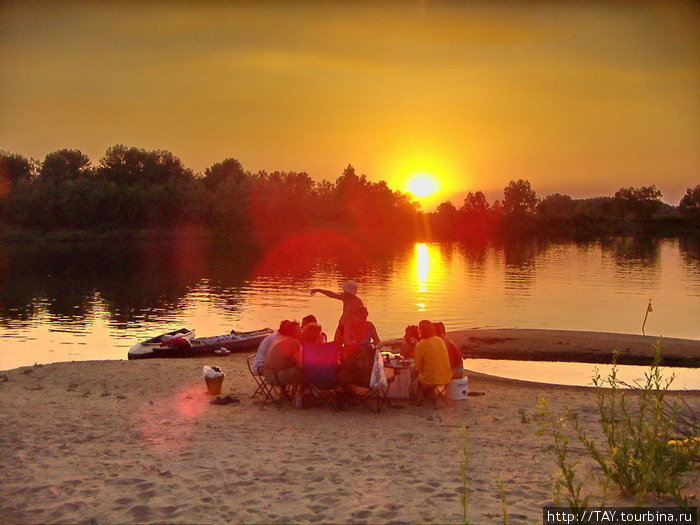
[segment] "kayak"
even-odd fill
[[[165,342],[175,338],[183,338],[189,340],[195,339],[195,329],[182,328],[181,329],[170,331],[140,342],[131,347],[128,354],[128,359],[134,359],[142,356],[149,357],[154,348],[158,347],[165,343]]]
[[[128,359],[157,358],[171,358],[194,357],[212,355],[223,355],[233,352],[240,352],[258,346],[265,337],[274,331],[269,328],[245,332],[232,331],[228,334],[198,338],[189,338],[185,335],[165,338],[158,344],[145,344],[158,338],[154,338],[135,345],[129,350]]]

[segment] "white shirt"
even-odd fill
[[[268,350],[274,341],[276,341],[280,336],[279,332],[276,331],[271,334],[265,337],[261,342],[257,350],[252,369],[254,374],[261,375],[262,371],[260,369],[264,364]]]

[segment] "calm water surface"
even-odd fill
[[[528,242],[473,247],[457,243],[417,243],[398,247],[362,246],[338,234],[326,233],[299,237],[264,250],[249,242],[190,240],[0,246],[0,369],[58,361],[126,358],[127,349],[138,340],[181,326],[194,327],[199,335],[215,335],[231,331],[278,326],[280,320],[314,313],[329,333],[333,331],[340,312],[340,302],[318,295],[310,298],[309,290],[314,287],[336,290],[350,277],[359,283],[361,295],[382,338],[400,337],[406,325],[424,318],[443,321],[449,330],[472,328],[533,328],[640,333],[649,299],[654,307],[645,324],[647,335],[700,339],[700,251],[697,240],[645,240],[619,239],[581,244]]]

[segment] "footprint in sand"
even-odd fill
[[[145,505],[138,505],[133,507],[128,511],[135,520],[144,520],[148,519],[151,514],[151,508]]]

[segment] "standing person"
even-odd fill
[[[321,292],[324,296],[343,301],[343,310],[335,333],[334,340],[340,345],[343,340],[343,334],[345,325],[351,318],[353,312],[360,307],[364,307],[362,300],[357,296],[358,286],[356,282],[350,280],[343,284],[341,294],[323,289],[315,288],[310,291],[310,295],[314,295]]]
[[[423,319],[419,324],[419,328],[422,339],[416,344],[414,356],[418,380],[421,387],[428,387],[448,384],[452,379],[453,372],[450,366],[450,361],[447,349],[445,343],[436,333],[432,322]]]
[[[354,311],[352,317],[346,322],[343,337],[343,342],[344,346],[354,346],[352,345],[367,346],[374,345],[374,347],[378,346],[381,342],[378,335],[374,324],[368,321],[368,311],[363,305]]]

